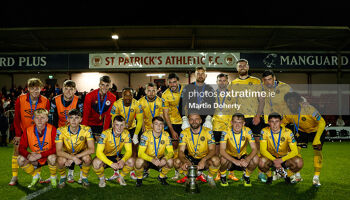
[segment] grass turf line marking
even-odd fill
[[[21,198],[21,200],[30,200],[46,192],[47,192],[53,188],[50,186],[43,188],[33,193],[31,193]]]

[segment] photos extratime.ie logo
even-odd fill
[[[267,98],[272,98],[276,96],[276,92],[274,91],[259,91],[248,89],[238,91],[234,90],[218,91],[189,91],[188,94],[189,99],[194,98],[220,98],[258,98],[260,97],[264,98],[269,97]]]

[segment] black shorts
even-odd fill
[[[185,150],[185,156],[192,164],[193,165],[198,165],[198,164],[201,160],[202,159],[197,159],[189,155],[187,150]]]
[[[261,116],[260,119],[260,123],[258,125],[254,125],[253,122],[253,118],[246,118],[245,121],[245,126],[251,129],[254,137],[260,137],[261,135],[261,131],[265,126],[266,128],[266,125],[263,118]]]
[[[234,163],[231,163],[231,167],[227,170],[230,171],[244,171],[245,169],[243,167],[235,165]],[[247,157],[246,153],[245,155],[243,155],[239,158],[232,156],[234,159],[239,160],[243,159]]]
[[[303,132],[299,131],[298,132],[295,136],[297,143],[297,145],[301,147],[302,148],[307,148],[308,142],[310,142],[312,143],[316,135],[316,132],[308,133]],[[326,131],[324,130],[320,138],[320,141],[322,145],[324,144],[326,133]]]
[[[135,131],[135,129],[137,128],[133,128],[128,130],[130,134],[131,139],[132,141]],[[140,142],[141,141],[141,137],[142,133],[141,130],[138,135],[138,141]],[[133,142],[132,144],[134,144]]]
[[[157,171],[161,171],[161,168],[154,165],[152,162],[146,161],[146,167],[143,169],[146,171],[149,169],[153,169]],[[158,159],[160,160],[163,158]]]
[[[172,126],[174,130],[178,135],[179,136],[182,131],[182,127],[181,129],[182,124],[172,124]],[[170,132],[169,127],[168,127],[164,130],[167,131],[172,139],[173,139],[172,134]]]
[[[94,137],[99,136],[100,136],[103,131],[103,126],[90,126]]]
[[[281,162],[281,166],[285,169],[287,169],[286,162],[285,160],[282,164]],[[272,170],[274,170],[277,168],[274,166],[273,160],[272,163],[272,168],[271,166]],[[276,158],[278,157],[271,155]],[[281,158],[281,157],[280,156],[280,158]]]
[[[124,155],[123,154],[119,154],[118,158],[117,155],[113,156],[108,156],[106,157],[114,163],[116,163],[123,158]],[[111,166],[107,165],[103,168],[108,168]]]
[[[220,145],[221,135],[222,135],[222,131],[213,131],[214,136],[216,145]]]

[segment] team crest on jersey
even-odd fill
[[[156,105],[156,109],[160,108],[158,107],[160,106]]]
[[[201,141],[205,141],[205,137],[203,135],[200,139]]]
[[[232,101],[230,100],[233,98],[229,97],[227,99],[228,101]]]
[[[134,109],[131,109],[130,112],[134,112]]]
[[[81,141],[84,141],[85,137],[84,139],[84,136],[82,136],[78,139]]]
[[[119,142],[123,143],[124,141],[124,139],[120,139],[122,140]]]
[[[161,144],[165,144],[165,141],[163,140],[161,140]]]
[[[98,101],[96,99],[95,104],[98,104]]]
[[[280,90],[276,90],[276,94],[279,94],[280,92]]]
[[[242,138],[243,142],[245,139],[245,137],[243,135]]]
[[[253,83],[251,82],[248,83],[249,85],[253,85]]]
[[[111,103],[108,99],[105,104],[106,104],[108,107]]]
[[[285,137],[282,137],[281,140],[281,142],[284,142],[285,141]]]
[[[300,118],[303,120],[301,121],[306,121],[306,118],[304,117]]]

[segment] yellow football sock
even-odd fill
[[[179,174],[184,174],[184,171],[180,168],[177,170]]]
[[[17,159],[18,159],[18,156],[12,156],[12,176],[18,176],[18,171],[19,167]]]
[[[290,177],[294,175],[294,171],[293,173],[289,168],[287,171],[287,176]]]
[[[175,149],[174,152],[174,159],[173,157],[174,161],[177,157],[178,159],[178,149]]]
[[[301,154],[301,149],[302,149],[299,145],[298,148],[298,157],[302,158],[300,157],[302,157]]]
[[[56,173],[57,169],[56,165],[48,165],[48,166],[51,176],[56,176]]]
[[[245,170],[245,175],[246,177],[250,177],[251,173],[251,171],[250,173],[248,169]]]
[[[61,170],[60,168],[57,169],[59,173],[61,178],[66,176],[66,169],[64,166]]]
[[[161,171],[159,176],[162,178],[166,177],[167,173],[172,169],[166,167],[162,167]]]
[[[81,169],[82,173],[82,177],[87,178],[88,176],[91,165],[89,166],[87,166],[83,165]]]
[[[123,177],[124,177],[128,174],[133,170],[133,167],[131,167],[127,165],[125,165],[122,169],[121,173],[119,174]]]
[[[221,176],[222,175],[226,175],[227,170],[223,170],[225,171],[220,171]],[[232,170],[232,172],[233,172],[233,171]]]
[[[37,168],[36,168],[34,172],[34,176],[37,174],[39,174],[40,176],[41,172],[41,167]]]
[[[219,169],[218,168],[214,168],[211,166],[210,165],[208,172],[208,176],[213,177],[216,175]]]
[[[322,159],[323,161],[322,151],[316,150],[314,150],[314,168],[315,174],[313,174],[319,176],[320,174],[320,173],[322,166]]]
[[[143,178],[143,174],[144,168],[143,167],[139,169],[136,169],[135,167],[135,174],[137,178],[138,179],[142,179]]]
[[[34,176],[35,175],[34,172],[35,170],[33,165],[29,163],[22,167],[22,168],[26,173],[31,175]]]
[[[102,178],[104,175],[104,167],[102,166],[98,169],[93,168],[94,171],[99,178]]]
[[[266,173],[267,177],[272,177],[272,171],[270,170],[269,169]]]

